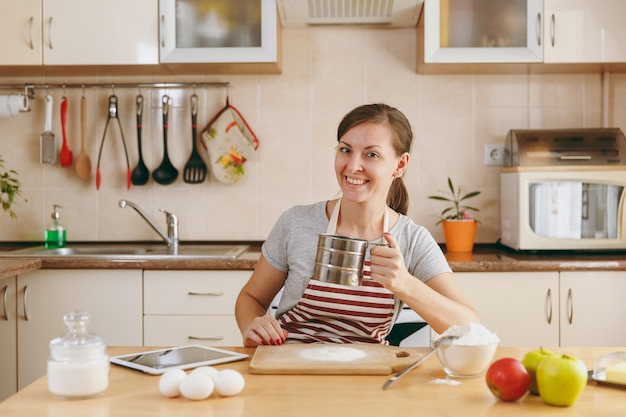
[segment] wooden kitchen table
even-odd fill
[[[489,391],[482,377],[455,380],[460,384],[452,386],[446,378],[437,358],[434,356],[383,392],[382,385],[389,376],[264,375],[252,375],[248,373],[249,360],[219,365],[220,369],[229,368],[238,370],[244,374],[246,385],[242,393],[233,397],[211,397],[202,401],[191,401],[181,397],[172,399],[163,397],[158,392],[158,377],[111,365],[110,386],[103,395],[97,398],[70,401],[58,400],[49,393],[45,376],[0,404],[0,417],[90,417],[124,416],[143,417],[168,416],[209,416],[213,417],[266,416],[276,417],[337,416],[345,417],[356,416],[461,416],[465,417],[496,416],[555,416],[564,417],[609,416],[626,417],[626,390],[589,383],[575,405],[571,407],[555,407],[545,404],[539,397],[528,395],[518,402],[507,403],[497,400]],[[624,348],[551,348],[557,352],[566,352],[581,357],[591,370],[597,356]],[[531,348],[504,348],[499,348],[494,359],[508,356],[520,358]],[[110,355],[155,349],[147,347],[121,348],[109,348]],[[254,349],[238,348],[225,348],[253,355]]]

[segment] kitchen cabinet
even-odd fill
[[[159,43],[161,63],[276,63],[278,59],[278,32],[279,28],[275,0],[245,0],[241,2],[234,2],[219,0],[208,1],[190,0],[159,0],[160,18],[160,39]]]
[[[104,338],[107,345],[142,346],[142,270],[73,270],[41,270],[20,274],[17,279],[17,309],[18,389],[21,389],[46,373],[47,360],[49,353],[49,341],[66,333],[67,328],[63,320],[63,315],[73,310],[86,310],[91,314],[92,320],[89,326],[90,331]]]
[[[626,335],[621,331],[626,323],[626,305],[623,301],[623,296],[626,292],[626,271],[563,271],[559,272],[526,272],[454,273],[457,281],[477,310],[482,323],[500,336],[502,346],[626,346]]]
[[[467,64],[482,63],[496,63],[593,64],[626,62],[626,28],[621,17],[626,13],[626,3],[622,0],[515,0],[507,2],[496,0],[468,3],[462,0],[425,0],[423,17],[418,25],[418,58],[425,63]]]
[[[624,294],[626,294],[626,271],[561,271],[560,276],[560,297],[561,313],[560,340],[562,346],[626,346],[626,335],[623,330],[626,326],[626,303],[624,303]]]
[[[0,31],[3,41],[0,47],[0,65],[125,65],[158,64],[158,6],[153,0],[137,0],[130,2],[122,0],[109,0],[105,2],[94,0],[23,0],[19,2],[8,0],[0,0],[0,6],[3,12],[0,18]]]
[[[251,275],[251,271],[230,270],[226,271],[151,271],[144,271],[144,346],[161,346],[195,344],[202,344],[214,346],[236,346],[242,344],[242,338],[236,323],[234,312],[235,301],[240,291]]]
[[[454,273],[458,284],[476,309],[483,324],[498,335],[501,340],[501,346],[559,346],[559,272],[494,272],[490,273],[470,272]]]
[[[16,276],[0,279],[0,376],[0,402],[12,395],[17,391],[17,341]]]

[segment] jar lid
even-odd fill
[[[50,348],[51,358],[55,360],[71,361],[92,359],[106,355],[106,346],[103,338],[89,332],[88,325],[92,317],[88,312],[80,310],[75,310],[64,315],[63,319],[68,328],[68,332],[63,336],[53,339],[50,343]]]

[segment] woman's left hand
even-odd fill
[[[395,293],[397,288],[402,285],[403,279],[409,275],[405,265],[403,256],[399,249],[396,239],[390,233],[384,233],[384,238],[389,246],[379,245],[371,249],[371,278],[389,290]]]

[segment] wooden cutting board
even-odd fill
[[[256,348],[249,365],[249,373],[254,374],[322,374],[345,375],[386,375],[401,370],[421,357],[423,353],[416,349],[382,345],[356,344],[343,345],[339,344],[286,344],[278,346],[260,346]]]

